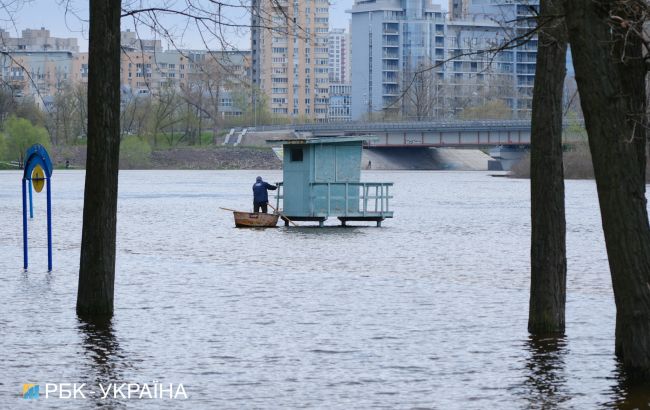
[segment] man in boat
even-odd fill
[[[267,213],[268,198],[268,194],[267,190],[276,190],[277,186],[272,185],[264,181],[261,176],[257,176],[256,181],[252,188],[253,189],[254,199],[253,203],[254,207],[254,212],[260,212],[260,208],[262,213]]]

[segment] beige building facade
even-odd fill
[[[298,120],[326,121],[328,115],[329,93],[329,56],[328,43],[329,21],[329,0],[297,0],[273,2],[265,2],[253,0],[253,8],[251,45],[252,51],[252,86],[266,96],[269,109],[272,115]],[[260,104],[261,98],[254,95],[253,105]]]
[[[36,102],[40,104],[43,96],[52,95],[66,86],[73,79],[74,63],[74,57],[73,53],[65,51],[33,52],[17,51],[16,52],[1,54],[0,59],[1,72],[3,85],[9,88],[14,97],[34,97]]]
[[[42,97],[53,94],[64,87],[73,79],[74,71],[74,56],[78,51],[77,38],[58,38],[50,36],[50,31],[44,28],[23,30],[21,37],[12,37],[8,31],[0,29],[0,48],[3,52],[0,56],[0,74],[3,84],[17,97],[34,97],[36,103],[42,104]]]

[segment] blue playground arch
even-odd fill
[[[43,171],[43,176],[36,181],[40,182],[43,178],[45,180],[47,200],[47,231],[48,253],[48,272],[52,270],[52,245],[51,222],[51,177],[53,169],[50,158],[45,148],[41,144],[36,144],[28,148],[25,155],[23,176],[22,181],[23,224],[24,265],[25,271],[28,267],[28,247],[27,202],[27,191],[29,191],[29,207],[30,219],[33,218],[32,189],[35,167],[40,167]]]

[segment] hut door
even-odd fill
[[[315,145],[315,155],[313,175],[314,175],[314,182],[323,184],[316,184],[312,187],[313,211],[314,215],[322,215],[329,216],[330,211],[338,212],[330,206],[330,187],[326,184],[336,182],[336,149],[334,145],[330,144]],[[336,186],[332,188],[336,191]],[[333,204],[335,209],[337,204]]]
[[[335,178],[336,182],[359,182],[360,178],[361,154],[361,145],[338,145],[336,148],[336,171],[335,169],[336,174]]]
[[[341,144],[336,146],[335,165],[335,179],[338,184],[333,195],[339,199],[332,201],[335,211],[342,215],[359,212],[359,189],[358,185],[348,185],[346,190],[346,186],[339,183],[358,183],[360,179],[361,144],[349,145],[343,145]]]
[[[284,212],[290,216],[309,216],[309,197],[308,193],[309,185],[309,152],[306,146],[298,145],[296,146],[285,146],[284,161]]]

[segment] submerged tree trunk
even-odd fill
[[[116,223],[120,129],[120,20],[121,4],[120,0],[90,0],[89,76],[88,85],[88,136],[82,236],[77,304],[77,312],[79,316],[86,318],[104,317],[112,315],[114,291]]]
[[[564,18],[558,17],[563,14],[562,0],[541,0],[540,10],[537,60],[532,109],[530,166],[531,180],[531,284],[528,329],[532,334],[563,334],[565,329],[566,273],[566,240],[563,163],[562,156],[562,107],[563,88],[566,69],[567,34]]]
[[[645,70],[640,39],[633,31],[642,32],[641,8],[627,8],[632,2],[614,1],[572,0],[565,3],[568,29],[575,70],[592,156],[606,244],[617,311],[616,330],[616,353],[631,377],[650,380],[650,230],[646,205],[644,172],[645,166],[646,123],[645,114]]]

